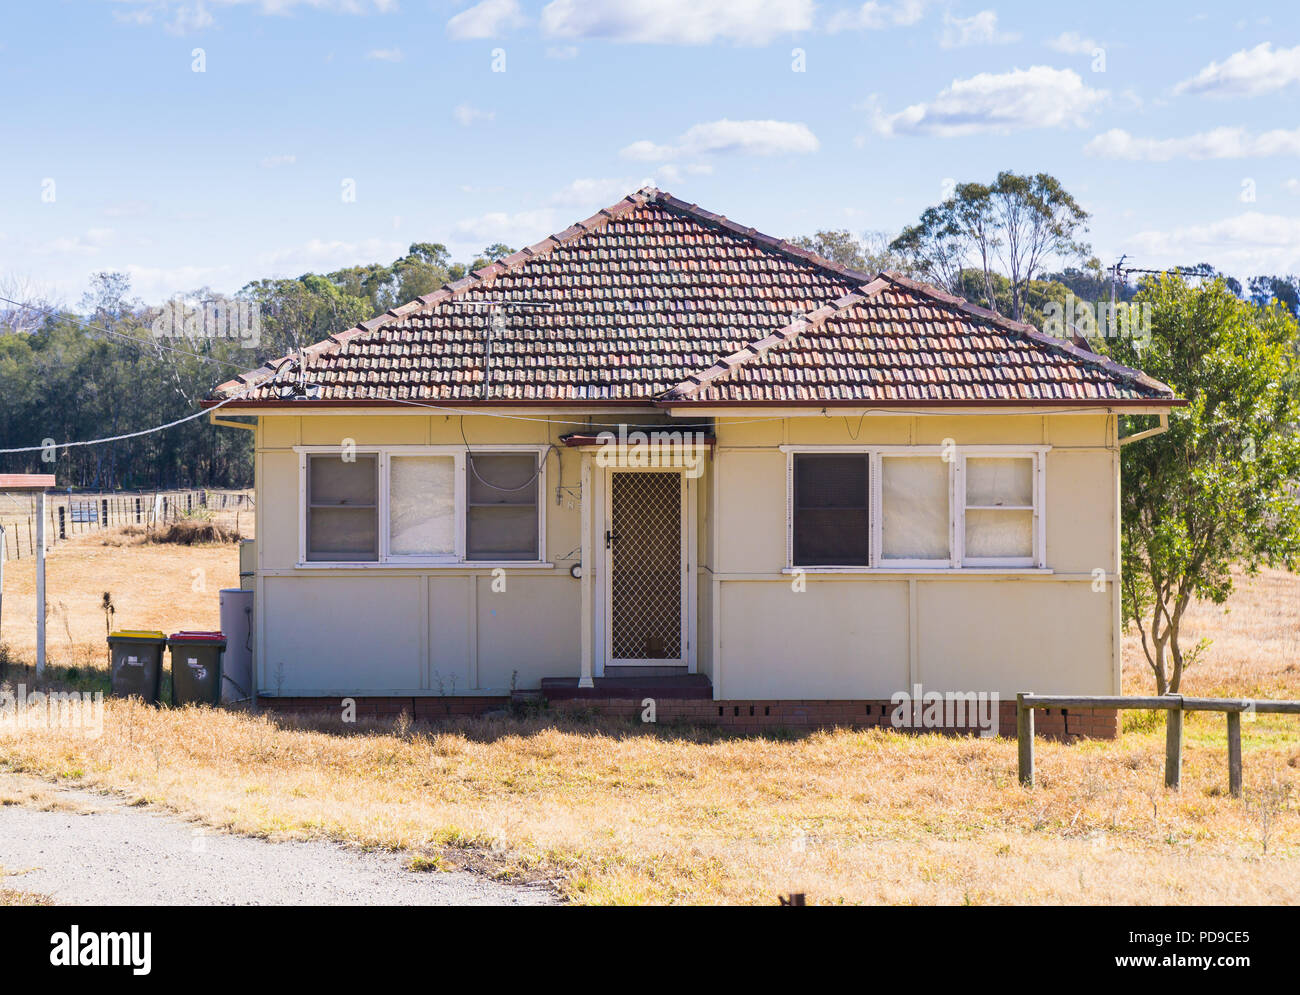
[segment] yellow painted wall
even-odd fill
[[[302,694],[361,693],[504,693],[512,686],[535,689],[543,676],[576,675],[580,645],[579,582],[568,574],[580,544],[580,454],[559,445],[559,436],[574,426],[467,416],[462,426],[458,417],[412,415],[262,416],[257,452],[259,600],[262,651],[258,656],[259,680],[264,693]],[[556,443],[548,458],[546,487],[538,499],[546,503],[546,552],[554,568],[506,568],[504,592],[493,591],[491,568],[466,565],[445,569],[350,567],[298,570],[299,460],[294,445],[340,445],[349,438],[357,445],[522,444]]]
[[[1117,693],[1112,591],[1094,592],[1092,570],[1099,568],[1112,577],[1118,564],[1115,482],[1118,466],[1109,417],[1098,415],[812,417],[767,424],[718,424],[719,451],[712,484],[721,494],[714,587],[719,603],[719,632],[710,634],[717,654],[712,676],[721,699],[885,697],[920,680],[927,690]],[[1045,466],[1046,557],[1051,574],[975,577],[969,575],[883,574],[808,575],[806,591],[796,592],[786,568],[786,457],[778,445],[941,445],[948,439],[959,445],[1050,445]]]
[[[1114,598],[1092,590],[1093,569],[1115,572],[1117,556],[1114,420],[1102,415],[813,417],[774,420],[738,415],[717,425],[718,446],[697,485],[697,665],[725,699],[884,698],[920,679],[927,689],[1115,693]],[[554,568],[507,570],[505,592],[493,592],[490,570],[465,565],[449,569],[298,568],[298,445],[333,445],[350,438],[358,445],[544,443],[573,427],[493,418],[410,415],[262,416],[257,436],[258,677],[263,693],[483,693],[535,687],[543,676],[577,676],[581,649],[581,586],[568,572],[580,545],[580,453],[562,448],[549,456],[546,492],[547,554]],[[946,438],[965,445],[1013,444],[1046,445],[1046,553],[1051,575],[980,577],[883,574],[809,577],[806,592],[795,594],[785,568],[786,460],[781,444],[874,445],[941,444]],[[604,535],[604,508],[598,504],[592,515],[593,534]],[[597,655],[604,640],[599,600],[595,615]]]

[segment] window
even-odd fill
[[[358,455],[351,461],[338,456],[314,455],[309,458],[307,480],[307,559],[333,561],[372,561],[378,558],[377,536],[378,492],[377,455]]]
[[[845,447],[782,447],[788,458],[788,562],[790,567],[861,568],[886,570],[1046,568],[1042,509],[1044,459],[1049,446],[957,446]]]
[[[853,454],[824,455],[799,454],[794,457],[793,518],[793,561],[796,566],[834,565],[867,565],[869,561],[870,538],[869,517],[869,456]]]
[[[538,556],[538,457],[535,453],[512,454],[469,453],[467,459],[467,560],[536,560]]]
[[[315,447],[299,447],[303,510],[300,528],[300,564],[360,563],[414,566],[502,562],[539,563],[544,557],[544,507],[546,446],[507,446],[486,450],[449,446],[378,447],[359,451],[345,459],[338,451]]]
[[[394,556],[426,556],[454,558],[456,553],[455,460],[453,456],[395,456],[389,460],[389,553]]]
[[[964,459],[965,493],[964,528],[965,562],[975,564],[1033,565],[1034,560],[1035,492],[1034,479],[1035,461],[1033,456],[999,457],[970,456]]]
[[[945,566],[951,561],[950,538],[950,463],[936,456],[881,456],[882,520],[881,558],[886,561]]]

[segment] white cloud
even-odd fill
[[[878,131],[885,136],[914,135],[952,137],[986,133],[1004,134],[1025,129],[1052,127],[1076,127],[1084,125],[1088,114],[1107,98],[1106,92],[1087,87],[1076,72],[1035,65],[1027,70],[1016,69],[1004,74],[982,73],[965,80],[956,80],[931,102],[915,104],[893,115],[877,114],[875,124]]]
[[[301,245],[262,253],[257,258],[257,267],[266,274],[316,272],[326,272],[351,265],[398,258],[406,252],[406,243],[375,238],[369,238],[357,241],[312,239]]]
[[[176,8],[175,15],[166,29],[170,34],[183,35],[211,26],[213,22],[213,17],[202,2],[191,4],[183,4]]]
[[[121,23],[127,23],[142,26],[152,23],[153,17],[153,11],[145,6],[125,11],[113,11],[113,18]]]
[[[552,203],[565,208],[598,208],[608,206],[642,186],[642,181],[624,176],[623,178],[580,178],[575,180],[552,197]]]
[[[698,45],[724,41],[745,45],[763,45],[781,36],[812,28],[814,0],[553,0],[541,11],[542,32],[551,37],[574,38],[595,38],[619,42]]]
[[[675,145],[661,145],[645,140],[634,142],[620,151],[624,157],[644,161],[662,160],[684,156],[691,157],[709,154],[741,154],[754,155],[809,154],[819,150],[819,141],[804,123],[767,120],[735,121],[724,119],[715,122],[696,124],[681,135]]]
[[[126,273],[130,280],[131,296],[137,296],[146,303],[160,304],[179,295],[207,286],[232,292],[256,276],[237,274],[231,265],[205,266],[193,265],[174,267],[159,267],[128,263],[114,268]]]
[[[373,12],[382,14],[396,9],[398,0],[207,0],[115,0],[113,16],[116,21],[141,26],[152,24],[157,16],[170,34],[184,34],[211,26],[215,22],[208,6],[249,8],[258,14],[272,16],[288,14],[300,7],[305,7],[355,15],[365,15]]]
[[[514,246],[530,244],[563,227],[559,222],[559,216],[553,208],[541,208],[513,213],[491,212],[457,222],[452,229],[455,236],[461,241],[480,246],[500,241]]]
[[[1273,49],[1272,44],[1266,41],[1252,49],[1238,51],[1221,63],[1212,62],[1193,77],[1178,84],[1175,88],[1175,94],[1190,93],[1217,96],[1253,96],[1278,91],[1291,84],[1300,83],[1300,45],[1290,48]]]
[[[944,27],[940,40],[941,47],[949,48],[1008,43],[1018,40],[1019,34],[1000,32],[997,26],[997,15],[995,11],[985,10],[967,18],[956,18],[946,11],[944,17]]]
[[[623,157],[640,161],[653,161],[672,157],[676,150],[670,146],[657,144],[646,140],[639,140],[624,147],[620,152]]]
[[[528,22],[517,0],[481,0],[483,1],[454,16],[447,22],[446,29],[449,35],[458,39],[483,39],[496,38],[510,30],[524,26]]]
[[[1046,42],[1048,47],[1066,54],[1091,56],[1094,51],[1103,46],[1093,38],[1081,35],[1077,32],[1071,31],[1066,31]]]
[[[1294,178],[1290,178],[1283,183],[1284,188],[1293,194],[1300,194],[1300,179]]]
[[[372,60],[390,62],[394,63],[402,61],[404,57],[400,48],[392,48],[390,49],[377,49],[371,50],[367,53],[366,58]]]
[[[924,16],[927,0],[899,0],[893,3],[884,3],[870,0],[856,9],[843,9],[831,14],[826,29],[832,33],[851,30],[881,30],[892,27],[904,27],[916,24]]]
[[[479,121],[492,121],[495,117],[495,111],[487,111],[462,103],[453,109],[453,117],[462,127],[468,127]]]
[[[112,238],[114,229],[98,227],[89,229],[83,234],[56,237],[35,245],[30,249],[34,253],[40,255],[94,255],[100,252]]]
[[[1126,251],[1160,265],[1175,265],[1204,260],[1227,272],[1241,276],[1262,272],[1292,272],[1300,269],[1300,218],[1249,212],[1207,224],[1185,226],[1165,231],[1143,231],[1125,242]]]
[[[281,154],[264,157],[260,163],[263,168],[273,168],[285,165],[293,165],[296,161],[296,156],[292,154]]]
[[[104,207],[103,213],[106,217],[117,218],[137,218],[146,216],[154,211],[155,206],[151,201],[138,199],[115,202]]]
[[[1240,127],[1222,127],[1213,130],[1177,138],[1157,139],[1137,137],[1122,129],[1112,129],[1093,138],[1084,148],[1086,154],[1100,158],[1160,162],[1178,158],[1199,159],[1235,159],[1253,157],[1300,156],[1300,128],[1288,131],[1280,129],[1253,134]]]

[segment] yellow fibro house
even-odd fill
[[[899,724],[897,701],[938,692],[1013,701],[1016,691],[1111,695],[1120,691],[1119,416],[1166,413],[1177,401],[1168,386],[1096,354],[894,273],[860,274],[653,189],[644,189],[572,227],[428,295],[220,386],[209,403],[256,419],[255,675],[259,700],[284,707],[335,707],[344,696],[375,712],[460,713],[496,708],[512,694],[589,707],[740,725]],[[1113,713],[1086,725],[1065,731],[1113,732]]]

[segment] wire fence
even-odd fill
[[[45,532],[47,548],[88,533],[130,526],[151,529],[196,515],[229,521],[238,532],[241,517],[255,508],[252,491],[192,489],[163,491],[84,494],[46,493]],[[0,549],[7,560],[18,560],[35,555],[37,539],[37,496],[29,493],[0,491]]]

